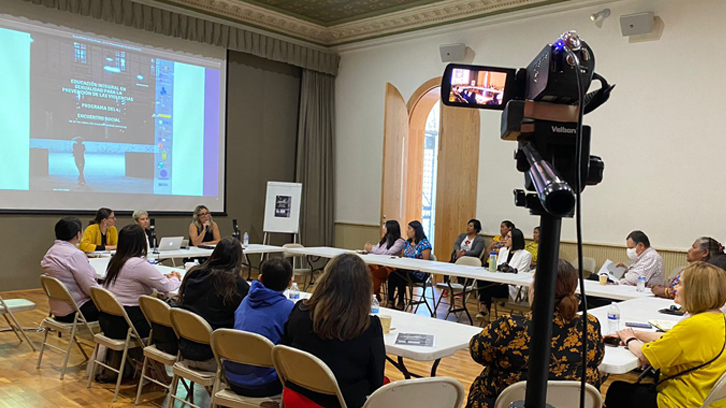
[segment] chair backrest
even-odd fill
[[[580,381],[562,381],[550,380],[547,385],[547,392],[546,403],[559,408],[579,408]],[[524,400],[526,391],[526,381],[522,381],[511,385],[503,390],[497,399],[495,404],[495,408],[505,408],[509,407],[510,403],[515,401]],[[602,407],[602,397],[599,391],[592,385],[586,383],[586,392],[585,407],[592,408],[598,408]]]
[[[681,265],[672,269],[668,275],[667,274],[666,278],[668,282],[674,278],[684,269],[688,266],[686,265]]]
[[[591,274],[596,272],[596,268],[597,264],[595,258],[585,257],[583,259],[583,271]],[[579,263],[577,258],[573,260],[572,264],[575,269],[579,269]]]
[[[481,259],[480,259],[476,257],[467,256],[463,256],[456,260],[455,264],[459,265],[474,266],[480,267],[482,264]]]
[[[263,336],[258,334],[239,330],[229,329],[217,329],[212,333],[211,340],[211,347],[217,361],[218,367],[222,367],[222,360],[228,360],[232,362],[262,367],[273,367],[272,350],[275,345],[270,340]]]
[[[701,408],[708,408],[712,404],[718,401],[720,401],[726,398],[726,373],[724,373],[714,385],[711,391],[710,391]]]
[[[109,291],[101,287],[92,287],[90,290],[90,295],[99,312],[108,314],[110,315],[123,317],[135,337],[142,345],[144,344],[138,332],[128,316],[124,308],[113,294]]]
[[[173,328],[170,315],[171,311],[171,307],[165,302],[155,297],[144,295],[139,298],[139,303],[141,310],[150,326],[152,326],[152,323],[166,327]]]
[[[334,375],[330,369],[322,360],[307,352],[282,345],[278,345],[273,348],[272,359],[276,370],[284,385],[289,381],[299,386],[318,393],[329,395],[336,395],[342,408],[346,408],[346,404]]]
[[[363,408],[376,408],[403,407],[407,406],[421,408],[459,408],[463,404],[465,393],[464,388],[458,380],[448,377],[432,377],[392,382],[376,390],[367,400]]]
[[[178,308],[172,308],[170,315],[173,329],[179,338],[183,338],[197,343],[209,345],[211,341],[212,329],[208,322],[200,316],[192,312]]]
[[[46,275],[41,275],[40,280],[42,288],[49,300],[53,300],[63,302],[71,306],[76,312],[80,312],[76,303],[69,291],[66,285],[56,278]]]
[[[300,244],[296,243],[289,243],[283,245],[283,248],[304,248],[304,246]],[[300,257],[304,255],[295,254],[287,252],[284,252],[284,257],[287,258],[296,257]]]

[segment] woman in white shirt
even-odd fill
[[[518,273],[529,272],[532,256],[529,252],[525,250],[525,243],[524,236],[521,230],[513,228],[504,236],[505,245],[500,251],[497,260],[497,270],[502,265],[506,264],[511,267],[517,270]],[[511,296],[516,297],[518,289],[515,285],[510,289],[509,285],[503,284],[488,285],[479,290],[480,310],[476,317],[481,320],[487,319],[492,300],[492,298],[505,298]]]

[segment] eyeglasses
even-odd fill
[[[111,217],[108,217],[109,220],[114,220],[115,222],[116,218],[115,216]]]
[[[211,214],[208,212],[204,213],[200,213],[199,216],[205,216]]]

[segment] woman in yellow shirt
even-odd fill
[[[726,370],[726,316],[719,310],[726,302],[726,271],[705,262],[694,262],[682,272],[680,285],[676,288],[676,300],[691,316],[683,320],[672,329],[653,341],[642,335],[636,336],[632,328],[618,332],[621,342],[642,361],[661,371],[659,384],[632,384],[624,382],[614,382],[608,389],[605,405],[609,408],[677,408],[700,407],[716,382]],[[711,404],[711,408],[726,408],[726,400]]]
[[[79,247],[82,251],[87,252],[107,250],[115,250],[118,242],[118,233],[115,224],[116,218],[114,212],[108,208],[100,208],[97,212],[95,217],[91,222],[84,232]]]

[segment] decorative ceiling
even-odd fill
[[[238,23],[259,28],[325,46],[333,46],[448,24],[481,17],[551,4],[568,0],[151,0],[160,3],[174,5]]]

